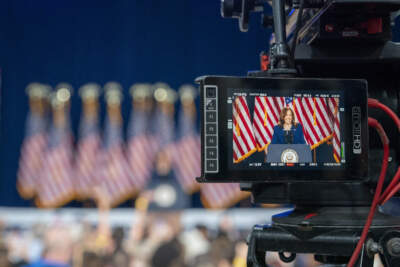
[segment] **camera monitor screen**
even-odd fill
[[[226,99],[231,109],[226,113],[232,113],[232,120],[228,122],[228,129],[232,129],[231,135],[232,139],[232,168],[239,169],[266,167],[323,167],[330,166],[341,167],[346,161],[344,152],[345,148],[344,142],[341,138],[341,132],[345,130],[343,123],[345,109],[341,100],[341,91],[327,93],[309,92],[299,92],[288,95],[277,95],[278,92],[265,90],[248,94],[231,89],[230,96]],[[317,155],[315,148],[326,145]]]
[[[367,165],[367,116],[366,112],[367,98],[366,82],[361,80],[294,79],[259,78],[206,77],[201,80],[202,102],[202,165],[203,169],[202,178],[206,181],[248,181],[316,179],[362,179],[366,177]]]

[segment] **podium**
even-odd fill
[[[289,163],[308,163],[312,162],[312,155],[311,150],[309,146],[305,144],[270,144],[268,147],[267,159],[266,162],[269,163],[278,163],[282,162]]]

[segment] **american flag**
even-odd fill
[[[303,127],[306,142],[311,146],[311,149],[313,149],[321,144],[325,142],[332,137],[333,127],[329,114],[331,112],[327,102],[327,98],[315,97],[303,97],[301,98],[296,98],[295,101],[294,110],[297,118]]]
[[[286,102],[284,97],[255,97],[255,105],[253,117],[253,127],[255,138],[257,143],[257,147],[258,151],[263,151],[268,145],[271,142],[273,134],[273,127],[279,123],[279,118],[281,110],[285,105]]]
[[[210,184],[202,184],[201,189],[201,199],[204,207],[212,209],[220,209],[227,208],[248,197],[250,194],[247,192],[240,191],[240,187],[238,183],[214,183]]]
[[[61,206],[65,204],[74,198],[74,188],[72,167],[73,151],[72,133],[71,132],[69,122],[68,121],[62,125],[53,125],[50,131],[49,139],[49,143],[45,153],[42,169],[39,182],[36,203],[39,207],[50,208]]]
[[[261,151],[271,142],[273,133],[273,127],[279,123],[279,119],[280,113],[283,107],[289,107],[295,112],[295,121],[299,122],[302,126],[306,141],[313,149],[330,139],[333,138],[334,157],[338,163],[340,160],[340,120],[338,110],[339,99],[332,98],[312,97],[294,98],[296,97],[255,97],[255,105],[253,119],[253,128],[258,150]]]
[[[122,129],[122,123],[119,121],[111,120],[107,117],[106,122],[103,140],[103,147],[99,162],[99,170],[98,177],[100,185],[109,197],[111,206],[116,206],[129,198],[138,191],[141,184],[135,178],[125,156],[125,152],[123,148]]]
[[[153,121],[153,133],[156,139],[156,143],[153,145],[159,149],[172,149],[172,143],[174,140],[174,130],[175,126],[174,122],[173,115],[166,114],[161,108],[157,108],[154,120]]]
[[[77,153],[75,165],[75,190],[77,198],[85,198],[93,196],[93,187],[98,184],[96,173],[95,171],[98,167],[98,163],[101,141],[98,124],[98,117],[89,117],[83,114],[80,124],[79,139],[77,147]]]
[[[34,197],[38,180],[40,176],[40,172],[43,165],[43,157],[47,142],[46,123],[47,125],[46,117],[30,112],[28,115],[26,125],[26,136],[22,146],[17,177],[17,188],[21,196],[25,198],[30,198]]]
[[[329,106],[331,121],[333,125],[332,143],[333,145],[333,154],[335,161],[339,163],[341,160],[341,155],[340,134],[340,116],[338,111],[339,105],[339,98],[329,98]]]
[[[246,96],[236,96],[233,105],[233,157],[234,163],[238,163],[248,157],[257,150],[256,143],[250,118],[249,109],[246,100]]]
[[[143,189],[151,177],[155,152],[155,149],[153,148],[154,138],[150,135],[148,126],[150,118],[148,112],[141,110],[134,110],[131,116],[128,128],[128,148],[127,155],[128,161],[137,182],[137,189]]]
[[[194,178],[200,176],[201,170],[201,153],[200,138],[196,130],[195,123],[195,118],[184,112],[182,107],[179,117],[179,138],[175,144],[172,159],[173,166],[177,176],[177,178],[185,192],[192,193],[199,189],[199,185]]]

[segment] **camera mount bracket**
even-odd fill
[[[265,252],[277,251],[282,261],[287,262],[293,261],[298,253],[313,253],[319,262],[333,264],[346,264],[356,246],[369,211],[369,207],[298,207],[293,210],[273,216],[271,225],[255,225],[248,239],[249,250],[247,261],[247,267],[265,267]],[[370,230],[369,235],[358,260],[357,266],[366,267],[373,266],[374,256],[378,252],[386,266],[400,266],[400,233],[398,229],[400,225],[398,218],[377,212]],[[291,253],[288,257],[286,253]]]

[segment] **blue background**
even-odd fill
[[[237,21],[224,19],[220,15],[220,0],[193,1],[189,0],[99,0],[95,1],[61,0],[3,0],[0,4],[0,67],[2,71],[0,138],[1,142],[0,166],[0,206],[22,206],[31,205],[31,201],[23,200],[16,191],[16,176],[20,147],[24,137],[24,126],[29,103],[24,89],[30,82],[37,81],[55,86],[58,82],[67,82],[73,85],[75,89],[87,82],[96,82],[104,85],[107,81],[114,80],[120,82],[123,86],[126,97],[123,106],[123,115],[126,123],[130,109],[128,90],[133,83],[163,81],[176,88],[185,83],[192,83],[196,77],[206,74],[245,75],[248,70],[259,69],[259,53],[267,48],[270,33],[261,27],[259,15],[252,15],[249,32],[245,34],[239,31]],[[71,113],[74,131],[77,131],[80,112],[80,102],[75,90],[75,94],[72,99],[72,109]]]

